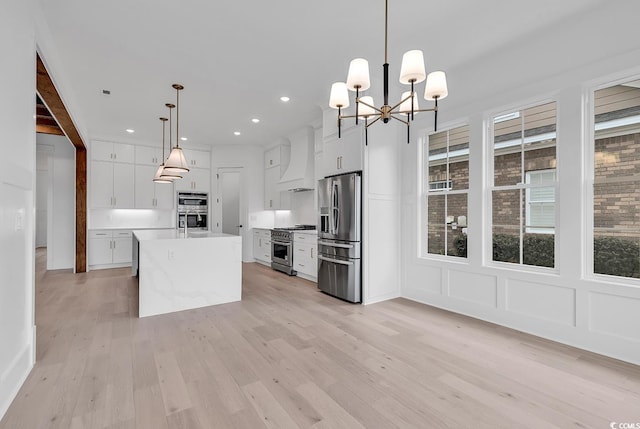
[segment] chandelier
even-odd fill
[[[338,137],[341,138],[341,124],[343,119],[350,118],[355,118],[355,123],[358,124],[358,118],[364,118],[365,124],[365,144],[367,144],[367,128],[380,120],[386,124],[392,118],[401,122],[407,126],[407,144],[410,138],[409,131],[411,122],[416,112],[434,111],[434,130],[437,130],[438,99],[444,99],[448,94],[445,72],[441,71],[432,72],[427,76],[425,70],[423,54],[422,50],[409,50],[403,56],[399,81],[403,84],[411,84],[411,90],[403,93],[399,102],[393,106],[389,105],[388,86],[389,80],[389,65],[387,60],[388,6],[388,0],[385,0],[385,24],[383,78],[383,90],[384,102],[381,108],[375,107],[372,96],[360,97],[360,93],[370,88],[370,82],[368,60],[361,58],[357,58],[351,61],[346,82],[334,82],[331,88],[329,106],[338,110]],[[415,91],[414,85],[425,80],[427,81],[424,96],[425,100],[434,100],[434,107],[425,109],[419,109]],[[356,91],[355,106],[355,115],[342,115],[342,109],[349,107],[349,99],[348,90]],[[406,116],[406,120],[399,117],[398,115]]]
[[[164,166],[164,171],[173,175],[189,172],[186,159],[182,150],[179,146],[179,92],[185,88],[179,84],[173,84],[172,86],[176,91],[176,146],[172,148],[171,152]],[[171,131],[170,133],[169,145],[171,145]]]

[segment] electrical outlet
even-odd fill
[[[15,231],[18,232],[23,230],[24,224],[24,219],[22,210],[20,210],[16,213],[15,224]]]
[[[170,250],[168,252],[168,260],[173,260],[174,258],[174,252]]]

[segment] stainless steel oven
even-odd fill
[[[294,263],[293,259],[294,255],[293,248],[293,232],[297,230],[312,230],[316,228],[315,225],[295,225],[297,226],[282,228],[276,228],[271,230],[271,267],[276,270],[280,271],[292,276],[298,273],[293,269]]]
[[[177,227],[181,229],[185,229],[185,225],[188,229],[209,230],[208,217],[208,193],[179,192],[177,195]]]

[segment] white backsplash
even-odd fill
[[[144,209],[92,209],[90,215],[88,229],[113,228],[174,228],[176,225],[175,211]]]

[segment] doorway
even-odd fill
[[[241,193],[243,178],[243,168],[219,168],[217,176],[218,180],[218,196],[220,207],[220,218],[217,224],[221,225],[221,232],[234,235],[242,235],[243,219],[244,216],[243,211]]]

